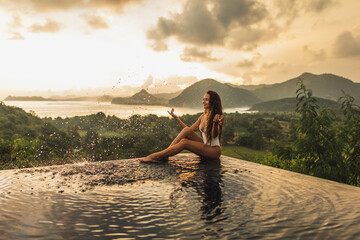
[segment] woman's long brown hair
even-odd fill
[[[215,115],[217,114],[222,115],[223,113],[221,101],[220,97],[215,91],[209,90],[205,94],[209,94],[210,98],[209,99],[209,109],[206,110],[205,113],[207,116],[206,130],[205,131],[207,137],[206,142],[209,143],[211,142],[212,136],[213,120]],[[222,142],[222,128],[220,128],[220,132],[218,134],[220,141],[220,145]]]

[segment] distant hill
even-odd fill
[[[97,98],[96,100],[99,102],[111,102],[114,97],[110,95],[104,95],[102,96]]]
[[[112,99],[111,103],[116,104],[120,104],[139,105],[165,105],[167,104],[167,100],[159,98],[156,97],[148,93],[146,90],[142,89],[141,91],[137,93],[130,97],[117,97]]]
[[[261,87],[253,87],[252,92],[259,98],[263,99],[264,101],[273,100],[284,98],[295,97],[298,87],[297,83],[300,78],[308,89],[312,90],[314,96],[318,97],[332,100],[337,101],[339,97],[343,96],[342,91],[343,90],[355,98],[358,103],[360,100],[360,84],[345,78],[331,74],[323,74],[317,75],[309,73],[304,73],[298,77],[289,80],[285,82],[276,84],[268,85],[264,85]],[[251,86],[247,86],[248,90],[252,88]]]
[[[312,90],[314,96],[321,98],[337,101],[343,95],[342,90],[349,94],[355,98],[355,103],[360,104],[360,83],[356,83],[348,79],[332,74],[320,74],[304,73],[298,77],[293,78],[284,82],[275,84],[247,85],[236,85],[228,83],[221,83],[213,79],[205,79],[195,83],[182,91],[170,93],[151,94],[143,90],[131,97],[125,97],[121,98],[108,95],[100,96],[89,96],[81,97],[73,96],[44,98],[39,96],[9,96],[3,101],[101,101],[122,104],[149,105],[167,105],[183,107],[187,107],[202,108],[201,104],[203,96],[206,90],[211,89],[217,91],[220,95],[222,99],[223,107],[227,108],[236,107],[248,107],[260,102],[295,97],[299,79],[302,79],[307,88]]]
[[[296,98],[283,98],[283,99],[261,102],[253,105],[249,110],[252,111],[258,111],[279,112],[295,112],[297,102]],[[334,101],[326,99],[320,98],[315,97],[319,106],[322,107],[326,107],[336,109],[340,109],[341,105],[338,103]]]
[[[222,104],[224,108],[253,106],[252,105],[261,101],[261,100],[252,93],[250,91],[219,82],[212,79],[205,79],[197,82],[183,90],[183,92],[178,96],[174,98],[169,101],[169,105],[173,106],[184,107],[195,107],[199,108],[202,107],[202,100],[204,95],[207,90],[213,90],[217,92],[220,96],[222,100]]]
[[[40,130],[45,123],[39,118],[31,114],[26,112],[22,109],[17,107],[9,106],[6,105],[2,102],[0,102],[0,139],[11,140],[14,136],[14,134],[18,134],[18,137],[23,137],[33,139]]]
[[[5,101],[50,101],[48,100],[50,99],[46,98],[39,96],[12,96],[10,95],[3,100]]]

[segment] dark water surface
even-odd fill
[[[0,173],[0,239],[170,239],[360,239],[360,188],[290,172],[222,156],[220,161],[201,162],[197,159],[174,161],[154,165],[159,172],[166,172],[170,175],[160,180],[147,180],[108,187],[98,187],[86,192],[65,192],[61,193],[54,191],[25,191],[27,182],[20,186],[15,184],[12,175]]]

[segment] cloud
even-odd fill
[[[149,75],[147,79],[146,79],[141,87],[143,89],[149,90],[148,89],[149,87],[153,87],[154,85],[154,79],[152,75]]]
[[[255,64],[252,58],[250,61],[250,59],[246,59],[244,60],[243,60],[237,63],[236,66],[237,67],[242,68],[246,68],[255,66]]]
[[[23,26],[21,16],[17,13],[13,13],[12,18],[13,18],[11,23],[8,24],[8,28],[9,27],[13,29],[17,29],[22,27]]]
[[[345,31],[338,36],[335,42],[333,52],[336,57],[346,57],[359,56],[360,54],[360,34],[359,34],[355,37],[352,32],[346,31]]]
[[[284,66],[284,63],[278,62],[269,62],[267,63],[263,63],[261,67],[263,69],[272,69],[272,68]]]
[[[130,4],[136,3],[140,3],[142,0],[0,0],[0,6],[5,6],[14,7],[18,9],[25,8],[29,8],[36,12],[62,11],[79,8],[105,8],[113,10],[117,12],[121,12],[124,7]]]
[[[7,39],[10,40],[25,40],[25,39],[22,35],[21,33],[17,32],[11,32],[9,33],[13,35],[9,38]]]
[[[218,20],[227,28],[231,24],[238,24],[242,26],[247,26],[258,22],[265,18],[268,14],[267,10],[266,10],[265,6],[258,2],[251,0],[215,0],[214,3],[214,7],[213,12]]]
[[[243,81],[242,84],[245,85],[251,85],[253,82],[253,76],[254,72],[247,72],[243,74],[242,77]]]
[[[106,8],[114,10],[118,12],[123,10],[124,7],[132,4],[136,4],[141,2],[141,0],[93,0],[85,1],[87,0],[82,0],[84,6],[88,6],[94,8]]]
[[[324,49],[317,50],[313,50],[311,49],[306,45],[304,45],[303,48],[303,52],[313,60],[316,61],[320,61],[325,59],[326,57],[326,53]]]
[[[254,0],[212,0],[194,1],[188,0],[183,7],[182,12],[173,14],[168,18],[160,17],[156,26],[147,32],[147,39],[151,42],[150,46],[156,51],[164,51],[168,50],[167,41],[170,38],[175,38],[181,43],[188,45],[199,47],[208,46],[215,46],[222,47],[233,50],[233,49],[250,51],[257,47],[261,43],[267,42],[277,38],[278,34],[280,33],[280,29],[270,16],[264,4]]]
[[[94,30],[105,29],[109,28],[109,26],[107,22],[102,16],[98,15],[84,15],[83,17],[88,25]]]
[[[173,14],[171,19],[167,19],[163,17],[159,17],[156,28],[148,31],[147,36],[153,42],[151,45],[155,51],[160,51],[167,50],[166,39],[170,37],[176,37],[180,42],[201,45],[207,45],[222,44],[225,34],[221,25],[214,16],[207,8],[203,1],[188,1],[185,5],[182,14]]]
[[[305,5],[306,9],[317,13],[321,12],[330,7],[334,5],[335,3],[335,1],[333,0],[312,0],[310,1],[305,1]]]
[[[183,76],[173,75],[166,78],[158,79],[154,79],[152,85],[149,85],[148,90],[153,93],[162,93],[166,92],[167,93],[176,92],[181,90],[193,84],[198,81],[198,78],[197,78],[193,76]],[[150,83],[149,78],[146,82]]]
[[[156,78],[151,75],[150,74],[141,86],[121,85],[121,87],[117,87],[113,86],[111,91],[106,93],[110,95],[126,96],[130,96],[138,92],[142,89],[144,89],[149,92],[153,94],[162,93],[172,93],[177,92],[197,82],[198,78],[191,76],[184,76],[174,75],[164,78]]]
[[[14,7],[18,9],[22,9],[26,8],[31,9],[37,12],[58,11],[68,10],[69,9],[81,6],[82,0],[58,0],[54,1],[40,0],[0,0],[0,6],[7,6]]]
[[[60,31],[61,28],[61,24],[51,19],[47,19],[45,23],[43,24],[33,24],[29,29],[30,32],[37,33],[54,33]]]
[[[281,0],[277,0],[275,1],[274,2],[274,7],[273,9],[277,12],[276,14],[279,18],[279,16],[284,17],[287,21],[288,25],[289,24],[298,17],[308,12],[317,14],[322,12],[336,4],[336,0],[307,0],[297,1]]]
[[[219,59],[211,57],[211,51],[203,51],[197,48],[193,47],[186,47],[183,52],[183,53],[180,57],[182,61],[187,62],[208,62],[219,61]]]
[[[281,30],[278,26],[274,24],[270,24],[265,27],[252,27],[252,26],[240,28],[233,30],[229,35],[228,45],[232,49],[247,51],[251,51],[257,48],[259,45],[276,39],[281,31]]]

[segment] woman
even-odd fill
[[[173,141],[167,149],[152,154],[139,160],[142,162],[156,162],[163,159],[166,159],[170,156],[175,155],[185,149],[186,149],[204,158],[216,159],[220,157],[221,153],[221,144],[222,128],[224,120],[220,96],[214,91],[208,89],[203,98],[204,112],[190,128],[182,122],[176,114],[174,114],[174,108],[168,113],[177,120],[177,121],[183,128],[177,137]],[[199,129],[202,134],[202,138],[195,133]]]

